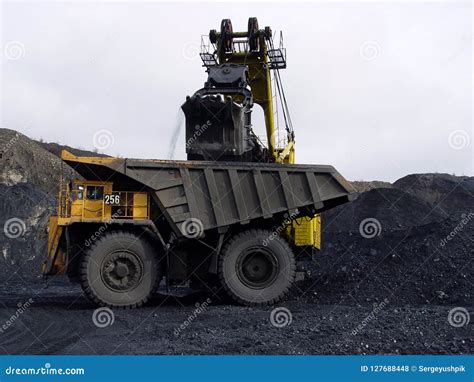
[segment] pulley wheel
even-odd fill
[[[233,31],[232,24],[230,19],[223,19],[221,23],[221,46],[224,52],[232,52],[233,50]]]
[[[209,34],[209,38],[211,43],[214,44],[217,42],[217,32],[214,28],[213,30],[210,30]]]
[[[259,38],[258,34],[259,30],[258,21],[256,17],[250,17],[248,21],[248,37],[249,47],[250,51],[256,51],[260,50]]]

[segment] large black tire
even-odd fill
[[[231,298],[238,303],[251,306],[264,306],[274,304],[284,298],[295,280],[296,266],[294,254],[287,242],[280,235],[275,235],[270,231],[258,229],[252,229],[235,235],[225,245],[219,260],[218,274],[222,287]]]
[[[115,231],[104,234],[83,256],[80,266],[80,280],[82,288],[89,299],[99,306],[106,306],[116,308],[133,308],[141,306],[146,303],[158,286],[161,276],[159,260],[155,250],[146,239],[129,232]]]

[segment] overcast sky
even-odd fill
[[[347,178],[353,180],[394,180],[413,172],[442,172],[473,175],[472,70],[472,14],[470,2],[358,3],[329,2],[307,3],[176,3],[137,2],[101,3],[61,2],[50,3],[2,3],[1,126],[19,131],[29,136],[93,150],[94,135],[103,129],[112,132],[111,145],[104,144],[106,154],[145,158],[168,158],[173,134],[179,125],[179,109],[185,98],[203,85],[206,77],[198,55],[199,38],[211,29],[218,29],[222,18],[231,18],[235,30],[246,30],[248,16],[258,16],[260,26],[270,25],[273,30],[283,30],[289,68],[281,72],[296,134],[298,163],[332,164]],[[184,131],[181,127],[174,158],[184,158]]]

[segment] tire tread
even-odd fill
[[[147,296],[137,303],[126,305],[121,305],[111,304],[103,300],[95,294],[91,286],[90,288],[87,267],[88,263],[95,249],[103,242],[110,240],[114,240],[126,237],[136,240],[138,236],[133,233],[126,231],[110,231],[112,232],[105,233],[97,240],[94,243],[84,254],[83,258],[81,260],[79,270],[79,280],[82,288],[86,296],[96,305],[117,309],[132,309],[140,307],[147,303],[158,287],[161,277],[160,267],[158,265],[157,270],[155,284],[151,292]],[[152,246],[144,237],[139,240],[143,240],[145,246],[150,247]],[[156,263],[158,264],[158,258]]]

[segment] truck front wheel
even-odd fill
[[[81,285],[86,295],[97,305],[118,308],[134,308],[143,305],[151,296],[159,284],[160,278],[159,262],[154,249],[146,240],[132,233],[117,231],[103,234],[84,255],[80,265],[80,277]]]
[[[238,234],[229,240],[224,247],[219,260],[219,277],[223,288],[232,299],[239,303],[246,305],[261,306],[274,304],[284,298],[294,281],[295,277],[296,267],[294,254],[287,242],[281,237],[267,230],[253,229]]]

